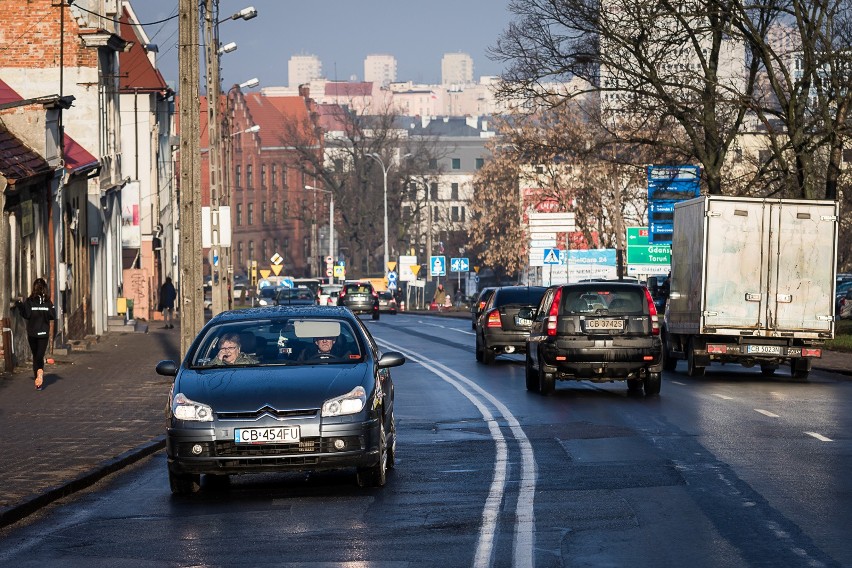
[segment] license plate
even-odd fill
[[[747,345],[747,353],[762,354],[781,355],[781,346],[755,345]]]
[[[589,329],[618,330],[623,330],[624,326],[624,319],[592,319],[590,320],[586,320],[586,328]]]
[[[234,430],[234,437],[235,443],[256,444],[279,443],[296,443],[300,441],[300,427],[295,427],[250,428],[238,428]]]
[[[533,320],[524,318],[516,317],[515,319],[516,325],[521,326],[531,326]]]

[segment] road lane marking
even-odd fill
[[[833,441],[833,440],[818,433],[814,432],[810,432],[806,431],[805,434],[813,437],[817,439],[818,440],[825,442],[829,442]]]
[[[670,381],[671,384],[679,385],[681,386],[685,386],[685,383],[684,383],[677,381]]]
[[[713,393],[713,396],[715,396],[721,399],[726,400],[733,400],[733,397],[731,397],[724,395],[716,393]]]
[[[460,383],[464,383],[494,405],[506,421],[519,447],[521,454],[521,475],[515,512],[514,553],[513,566],[534,566],[534,498],[536,486],[536,467],[532,447],[518,420],[504,404],[468,378],[440,363],[423,359],[387,341],[377,340],[377,342],[402,353],[408,358],[435,374],[455,388],[478,408],[488,424],[498,450],[495,460],[495,473],[483,513],[483,520],[474,561],[474,567],[483,568],[491,565],[498,518],[506,487],[507,453],[505,438],[493,419],[490,411],[479,398]]]
[[[436,327],[443,329],[449,330],[468,335],[475,335],[475,332],[468,330],[464,329],[460,329],[448,326],[421,320],[417,320],[419,325]]]
[[[769,417],[776,418],[780,416],[776,414],[766,410],[756,408],[755,411]]]

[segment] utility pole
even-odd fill
[[[220,218],[220,207],[222,147],[221,143],[220,74],[219,42],[217,30],[218,24],[218,0],[205,0],[204,28],[205,32],[206,77],[208,150],[211,226],[211,241],[210,254],[212,315],[216,315],[227,309],[227,285],[225,281],[228,270],[222,271],[223,260],[221,254],[222,239]]]
[[[199,35],[198,30],[199,16],[197,0],[179,0],[179,91],[180,99],[179,112],[181,129],[180,138],[180,186],[180,239],[179,250],[180,258],[179,305],[181,320],[181,356],[186,354],[193,340],[204,324],[203,292],[201,248],[200,143],[199,61],[198,57]]]

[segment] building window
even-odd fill
[[[273,163],[271,170],[271,187],[273,188],[277,187],[277,165]]]
[[[272,208],[272,216],[273,224],[277,224],[278,222],[278,203],[277,201],[273,201]]]
[[[481,169],[484,165],[484,158],[476,158],[475,161],[475,169],[477,170]]]
[[[253,203],[248,203],[247,206],[247,224],[250,226],[254,224],[253,209]]]
[[[248,244],[248,254],[249,260],[258,260],[255,256],[255,252],[254,241],[249,241]]]
[[[261,164],[261,177],[260,181],[261,185],[261,188],[266,188],[267,184],[267,169],[265,164]]]
[[[430,200],[437,200],[438,198],[438,182],[434,182],[430,184]]]
[[[451,209],[451,220],[454,222],[458,222],[460,218],[459,207],[454,205]]]
[[[274,238],[273,241],[273,254],[280,254],[281,249],[280,247],[280,243],[278,238]]]
[[[253,189],[253,168],[252,164],[246,164],[246,189]]]
[[[263,225],[267,224],[267,204],[264,200],[261,205],[261,222]]]
[[[237,244],[237,254],[236,265],[240,266],[244,266],[244,258],[243,241],[238,241]]]
[[[452,183],[451,186],[451,199],[454,200],[458,200],[459,198],[459,184],[457,183]]]
[[[461,222],[465,222],[466,218],[466,208],[467,207],[463,206],[459,209],[461,209]]]
[[[411,206],[403,206],[402,217],[403,221],[407,223],[411,221],[412,214],[412,210]]]
[[[460,170],[461,168],[461,162],[460,158],[452,158],[452,169],[455,170]]]
[[[239,203],[238,203],[236,207],[236,225],[238,226],[242,226],[243,208],[243,204]]]
[[[289,188],[288,187],[288,182],[287,178],[288,172],[286,165],[282,165],[281,168],[281,179],[282,187],[285,189]]]
[[[262,258],[266,259],[271,257],[268,250],[268,243],[267,239],[263,239],[262,242]]]
[[[437,170],[438,166],[438,160],[432,157],[429,161],[429,166],[428,164],[429,169],[433,170]]]
[[[239,190],[242,189],[241,180],[242,180],[241,175],[242,174],[241,165],[236,165],[235,170],[235,188]]]

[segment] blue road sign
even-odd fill
[[[451,272],[469,272],[469,258],[451,258]]]
[[[559,249],[553,248],[544,248],[543,263],[545,265],[558,265],[562,264],[562,260],[560,258],[560,253]]]
[[[445,256],[430,256],[430,272],[432,276],[446,276],[446,261]]]
[[[389,285],[396,282],[398,278],[397,273],[394,271],[389,271],[387,275],[387,279],[389,283]]]

